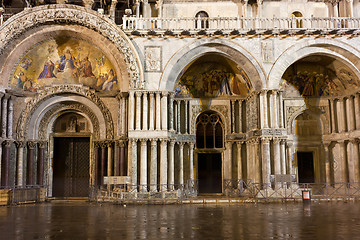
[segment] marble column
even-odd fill
[[[93,185],[97,186],[101,184],[100,180],[98,179],[100,179],[99,168],[99,149],[100,145],[98,141],[95,141],[93,142],[94,146],[94,153],[95,169],[94,168],[95,176],[95,184]]]
[[[10,148],[11,142],[10,140],[6,140],[2,142],[2,144],[3,148],[2,153],[1,180],[1,186],[10,186]]]
[[[107,141],[109,142],[106,142],[107,150],[107,176],[113,176],[113,154],[112,147],[113,143],[111,141]]]
[[[24,183],[23,173],[24,171],[24,156],[23,158],[25,143],[24,141],[17,141],[15,142],[17,149],[17,171],[17,175],[16,177],[17,181],[16,185],[19,187],[23,187]]]
[[[177,122],[178,116],[178,104],[177,102],[179,101],[175,100],[174,101],[174,117],[175,115],[174,124],[174,129],[177,134],[178,132],[178,126]]]
[[[1,113],[2,121],[2,130],[1,135],[3,139],[7,138],[7,120],[8,112],[7,114],[8,106],[8,100],[9,96],[8,95],[4,95],[2,99],[2,115]]]
[[[142,129],[144,130],[148,130],[148,94],[144,92],[143,95],[143,112],[142,125]]]
[[[232,100],[230,101],[231,105],[231,133],[234,133],[235,131],[235,100]]]
[[[350,97],[346,99],[346,105],[347,123],[348,131],[352,131],[355,130],[355,125],[354,108],[354,100],[352,96],[348,96]]]
[[[34,141],[28,141],[27,144],[28,149],[27,150],[27,180],[26,182],[28,186],[30,186],[35,185],[34,178],[34,167],[35,163],[34,156],[34,151],[36,146],[36,142]]]
[[[131,131],[134,130],[134,110],[135,112],[134,103],[135,99],[134,98],[134,93],[133,91],[129,91],[129,107],[128,111],[129,117],[128,123],[130,132]]]
[[[342,98],[338,100],[337,105],[337,109],[338,125],[338,129],[340,133],[345,132],[346,127],[345,118],[344,99]]]
[[[179,148],[179,184],[182,185],[184,184],[184,153],[183,155],[184,147],[184,143],[182,142],[178,142]]]
[[[181,101],[179,100],[176,101],[177,111],[177,133],[180,134],[181,132]]]
[[[279,118],[278,104],[277,91],[273,90],[272,92],[273,104],[273,112],[272,110],[273,118],[273,126],[274,128],[278,128],[279,126],[278,122]]]
[[[188,100],[184,100],[185,107],[184,110],[185,108],[184,125],[185,129],[184,127],[185,134],[188,134],[189,132],[188,125],[189,113],[188,108],[189,102]]]
[[[333,11],[333,17],[338,17],[339,16],[338,7],[338,1],[334,1],[333,3],[332,1]],[[334,26],[336,28],[339,26]]]
[[[254,146],[253,144],[254,152],[254,158],[255,170],[254,168],[255,174],[255,182],[257,183],[261,183],[261,170],[260,153],[259,144],[259,140],[258,138],[254,140]]]
[[[100,144],[101,149],[101,153],[100,162],[101,160],[100,167],[100,180],[102,186],[104,183],[104,176],[106,175],[106,171],[105,167],[106,163],[106,148],[107,146],[105,141],[101,141]]]
[[[124,135],[126,134],[127,128],[127,124],[126,119],[128,110],[127,112],[127,105],[126,98],[123,93],[122,101],[122,105],[121,118],[122,119],[121,122],[121,134]]]
[[[346,16],[351,18],[354,17],[353,8],[353,0],[346,0],[347,4],[347,10],[348,16]],[[353,26],[347,26],[350,28]]]
[[[354,98],[355,120],[355,128],[358,130],[360,130],[360,98],[359,94],[355,94]]]
[[[162,93],[161,104],[161,112],[162,126],[162,130],[168,130],[168,104],[167,97],[168,93],[164,93],[166,92]]]
[[[120,144],[120,140],[116,140],[114,144],[114,172],[113,170],[114,176],[120,176],[120,150],[119,146]]]
[[[287,142],[287,146],[286,144],[287,150],[287,160],[289,165],[287,170],[290,174],[294,174],[295,176],[296,172],[296,167],[293,160],[293,142]]]
[[[160,148],[160,191],[163,191],[161,192],[167,191],[167,170],[168,166],[167,157],[167,140],[165,139],[161,139]]]
[[[242,133],[243,130],[242,129],[243,125],[242,127],[242,101],[244,100],[238,100],[238,104],[239,108],[238,111],[239,109],[238,113],[238,117],[239,121],[238,125],[239,129],[239,133]]]
[[[246,142],[246,151],[247,171],[247,180],[254,180],[254,176],[252,171],[253,167],[252,156],[252,144],[253,144],[251,139],[247,141]]]
[[[146,192],[147,190],[147,139],[141,139],[141,145],[140,164],[140,191],[142,192]]]
[[[190,180],[194,180],[194,148],[195,144],[192,142],[190,142],[189,145],[189,159],[190,175]]]
[[[152,92],[150,92],[150,105],[149,103],[150,107],[149,122],[149,130],[154,130],[154,121],[156,118],[156,116],[154,114],[155,107],[154,100],[154,93]]]
[[[358,141],[355,139],[351,139],[348,144],[348,152],[347,150],[348,156],[348,160],[349,178],[349,182],[351,183],[358,182],[359,174],[359,148]]]
[[[247,13],[248,4],[248,0],[244,0],[244,6],[243,17],[246,18],[248,14]]]
[[[279,128],[284,128],[284,116],[283,101],[283,91],[279,91]]]
[[[226,149],[225,147],[224,165],[224,179],[231,180],[232,178],[232,148],[233,142],[228,141],[225,145]]]
[[[136,190],[137,188],[137,140],[135,139],[131,139],[129,140],[131,147],[131,151],[128,152],[131,153],[131,154],[129,158],[130,164],[130,173],[132,186],[132,190]]]
[[[354,172],[354,182],[359,183],[360,181],[360,170],[359,149],[360,149],[359,146],[360,139],[356,138],[358,139],[355,139],[354,148],[354,160],[353,164]]]
[[[273,93],[272,95],[270,91],[269,96],[269,128],[274,128],[274,121],[275,123],[274,116],[275,118],[274,113],[274,106],[277,104],[273,102],[275,101],[274,100]]]
[[[267,92],[266,90],[262,90],[260,94],[260,115],[261,119],[260,124],[261,122],[261,128],[268,128],[268,117],[267,112],[268,114],[267,103]]]
[[[150,169],[150,191],[152,192],[157,191],[157,141],[156,139],[152,139],[151,142],[151,150]]]
[[[160,130],[161,128],[161,115],[160,108],[161,110],[160,103],[160,94],[161,94],[160,92],[156,92],[156,130]]]
[[[280,148],[281,164],[281,174],[286,174],[286,156],[285,145],[286,141],[285,140],[281,140],[280,143]]]
[[[281,167],[280,150],[280,143],[281,139],[277,138],[273,138],[273,143],[274,161],[274,175],[278,175],[281,174]],[[278,186],[282,183],[276,183],[276,186]]]
[[[172,91],[169,95],[169,129],[170,131],[174,131],[174,108],[173,110],[174,106],[174,94]]]
[[[111,1],[110,10],[110,16],[113,21],[115,21],[115,14],[117,2],[117,0],[113,0]]]
[[[37,183],[38,185],[43,186],[44,184],[44,171],[45,153],[46,144],[48,144],[44,141],[41,141],[39,142],[38,143],[38,150],[37,167]]]
[[[334,176],[335,182],[340,183],[348,182],[347,181],[346,160],[347,154],[346,149],[346,145],[345,141],[338,141],[335,146],[333,150],[334,152]]]
[[[270,142],[271,138],[269,137],[263,137],[261,138],[262,156],[262,180],[265,185],[267,185],[267,187],[270,187],[270,179],[271,171],[270,152]]]
[[[135,126],[136,126],[135,130],[140,130],[141,128],[140,129],[141,121],[141,104],[140,104],[141,102],[142,92],[137,91],[136,93],[135,91],[136,99],[136,111],[135,109],[136,114],[135,119]]]
[[[174,156],[175,152],[174,151],[174,147],[175,143],[174,140],[171,140],[169,143],[169,147],[168,151],[169,155],[168,157],[169,161],[169,169],[168,176],[169,190],[174,190],[174,174],[175,176],[174,169]]]
[[[236,142],[237,148],[237,178],[238,180],[243,179],[242,170],[242,153],[241,155],[242,143],[244,142]]]
[[[330,108],[331,120],[331,133],[335,133],[337,132],[336,125],[336,117],[337,113],[335,109],[336,104],[335,100],[331,99],[329,99]]]
[[[12,137],[13,118],[13,100],[14,102],[13,98],[9,98],[8,103],[8,111],[7,128],[7,138],[11,139]]]
[[[119,146],[119,175],[121,176],[125,176],[127,175],[126,171],[127,169],[127,165],[125,159],[125,152],[126,142],[122,140],[118,142]]]
[[[330,143],[326,143],[324,142],[325,159],[325,163],[326,177],[326,183],[331,183],[331,170],[329,156],[329,147]]]

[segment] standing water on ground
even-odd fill
[[[0,239],[111,239],[328,239],[360,239],[360,203],[334,203],[324,202],[307,205],[300,203],[288,203],[221,205],[125,205],[100,204],[81,202],[62,202],[31,205],[24,205],[5,207],[0,207]]]

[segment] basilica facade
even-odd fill
[[[228,188],[237,189],[239,182],[261,184],[265,188],[275,188],[282,183],[359,183],[360,93],[360,3],[351,0],[329,1],[298,0],[294,1],[200,1],[166,0],[154,2],[145,0],[128,3],[100,1],[58,2],[29,2],[25,4],[9,1],[3,3],[0,32],[1,120],[1,188],[43,188],[46,197],[95,197],[101,189],[116,189],[135,198],[143,194],[158,193],[163,197],[191,189],[201,193],[227,194]],[[20,9],[16,14],[10,10],[16,5]]]

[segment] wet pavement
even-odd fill
[[[326,202],[312,203],[310,208],[306,207],[301,203],[244,204],[224,205],[130,205],[125,207],[121,205],[86,203],[88,202],[55,202],[32,205],[24,205],[5,207],[0,207],[0,239],[136,239],[327,239],[360,239],[360,202],[350,203],[330,203]]]

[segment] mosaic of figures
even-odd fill
[[[11,87],[21,89],[25,91],[36,91],[47,85],[66,83],[80,83],[100,91],[106,91],[117,90],[119,80],[111,63],[100,50],[93,45],[85,41],[74,38],[66,37],[56,37],[36,45],[27,52],[18,62],[14,69],[11,81]]]
[[[336,72],[330,71],[320,72],[311,72],[303,71],[287,76],[284,75],[280,88],[280,89],[284,89],[287,95],[293,95],[297,93],[304,97],[309,96],[335,96],[353,91],[359,87],[360,83],[356,76],[350,71],[344,68],[336,69]]]
[[[216,97],[224,95],[233,95],[246,96],[250,92],[252,88],[251,83],[248,77],[243,69],[239,69],[235,72],[224,67],[220,65],[212,64],[206,63],[208,64],[202,64],[194,68],[187,70],[181,77],[177,83],[175,89],[175,96],[182,97],[192,97],[196,98],[209,97]]]

